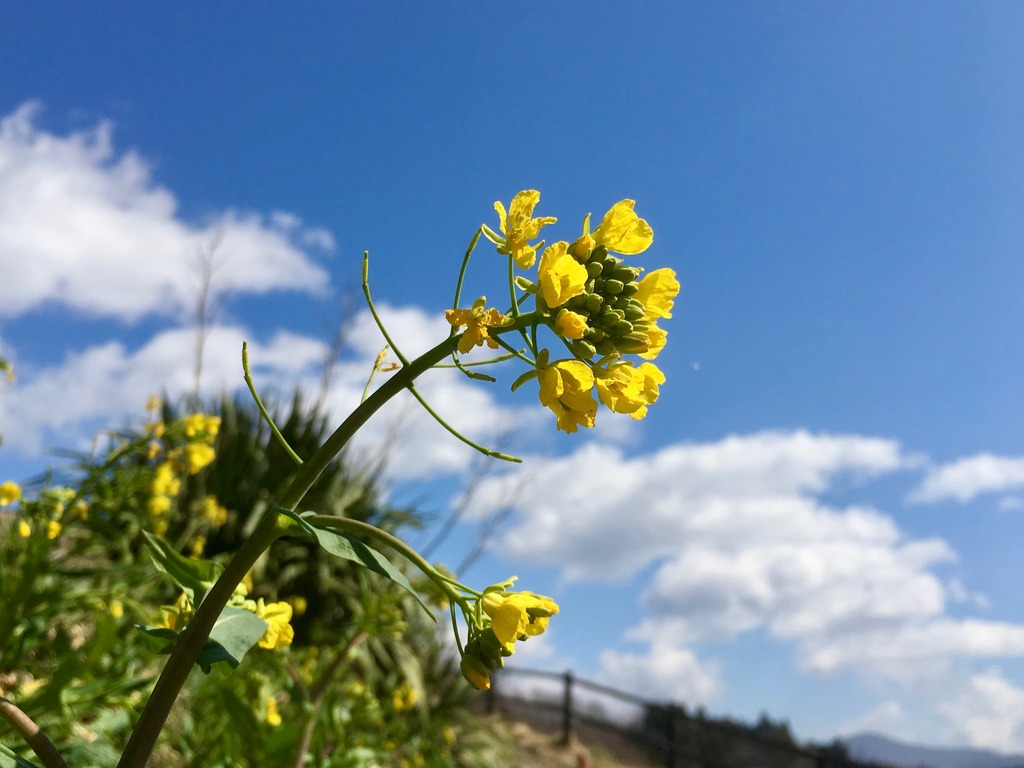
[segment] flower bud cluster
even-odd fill
[[[572,342],[571,347],[576,356],[584,359],[615,354],[635,354],[647,351],[649,346],[644,320],[646,313],[645,305],[638,299],[640,268],[623,265],[623,260],[611,254],[605,245],[598,245],[588,252],[581,247],[578,240],[571,252],[576,261],[585,267],[587,276],[583,292],[567,300],[559,313],[572,312],[585,318],[586,329],[581,337]],[[556,314],[556,328],[563,325]]]

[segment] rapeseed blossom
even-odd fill
[[[592,230],[590,213],[584,217],[582,233],[574,241],[560,240],[547,245],[535,241],[543,227],[556,223],[555,217],[534,217],[541,193],[525,189],[514,196],[507,212],[502,202],[495,202],[501,235],[483,226],[482,230],[502,254],[509,256],[510,309],[486,308],[482,296],[468,310],[455,307],[446,311],[448,322],[457,329],[465,329],[456,343],[459,355],[485,343],[493,349],[503,346],[512,355],[533,366],[513,383],[513,391],[529,380],[537,378],[540,402],[555,414],[557,429],[569,433],[594,426],[598,404],[636,419],[644,418],[659,395],[664,373],[652,363],[667,343],[667,332],[657,323],[670,317],[681,286],[673,269],[661,268],[646,273],[642,267],[626,263],[626,258],[644,253],[654,242],[653,228],[635,212],[635,200],[625,198],[612,205]],[[537,335],[537,328],[546,326],[571,355],[563,356],[542,345]],[[517,351],[500,336],[516,331],[526,347]],[[514,271],[531,269],[543,247],[536,273],[532,278]],[[524,301],[532,294],[536,310],[528,313]]]
[[[7,506],[20,500],[22,496],[22,491],[19,485],[12,481],[6,481],[0,485],[0,507]]]

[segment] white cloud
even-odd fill
[[[909,499],[918,502],[934,502],[953,498],[963,502],[969,501],[981,494],[1024,488],[1024,458],[1003,457],[984,453],[962,459],[933,468],[924,479],[920,486],[911,493]]]
[[[608,650],[601,654],[601,679],[605,684],[646,698],[661,699],[677,702],[685,702],[689,705],[705,705],[721,693],[718,665],[712,661],[701,661],[693,651],[663,640],[653,643],[649,652],[643,655],[637,655]]]
[[[852,721],[841,725],[837,730],[837,735],[841,737],[867,732],[884,734],[894,739],[908,741],[914,738],[908,731],[910,719],[900,703],[891,699],[878,705],[862,716]]]
[[[588,443],[569,456],[532,462],[531,467],[486,481],[475,495],[480,515],[509,502],[508,490],[525,476],[519,496],[512,496],[517,519],[494,548],[511,559],[557,567],[570,579],[618,581],[649,567],[654,570],[643,596],[648,616],[626,634],[652,645],[649,654],[631,660],[655,659],[667,639],[679,643],[727,641],[744,632],[763,628],[773,637],[791,642],[801,667],[823,675],[845,670],[908,683],[947,669],[954,658],[981,659],[1024,655],[1024,625],[948,617],[947,602],[984,607],[984,599],[953,578],[940,578],[935,569],[956,560],[956,553],[940,538],[908,538],[890,517],[866,505],[835,507],[820,500],[842,477],[867,478],[917,465],[892,441],[849,435],[815,435],[800,431],[735,436],[707,444],[677,444],[645,456],[625,457],[618,448]]]
[[[972,676],[962,690],[940,704],[940,710],[947,717],[956,734],[973,746],[1007,752],[1024,752],[1024,690],[1006,680],[998,670],[992,669]]]
[[[181,221],[173,193],[153,182],[147,162],[136,152],[115,153],[111,125],[105,121],[92,130],[59,136],[35,127],[39,106],[30,102],[0,121],[0,274],[0,315],[13,317],[54,301],[91,315],[133,320],[148,314],[174,315],[191,302],[195,283],[193,262],[197,253],[220,235],[216,257],[220,287],[239,292],[264,292],[283,289],[318,291],[326,287],[327,275],[299,247],[333,248],[333,238],[324,230],[304,228],[295,215],[277,213],[268,221],[258,214],[229,210],[212,214],[202,225]]]

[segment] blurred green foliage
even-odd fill
[[[25,497],[0,510],[0,690],[43,728],[73,767],[114,766],[163,661],[148,649],[136,625],[159,625],[178,591],[154,569],[143,543],[143,530],[156,531],[183,554],[224,562],[293,474],[294,466],[255,409],[225,399],[205,411],[220,418],[212,464],[193,460],[189,418],[171,406],[153,403],[148,425],[105,435],[102,448],[89,455],[73,454],[77,469],[66,478],[42,477],[25,488]],[[470,691],[460,678],[444,620],[441,634],[407,591],[351,563],[329,556],[310,539],[281,539],[253,568],[251,597],[290,603],[295,639],[289,648],[252,651],[236,671],[218,664],[209,675],[193,672],[149,764],[155,766],[310,766],[326,768],[365,766],[477,766],[507,764],[507,750],[469,710]],[[384,504],[376,469],[346,461],[344,455],[323,472],[302,507],[363,520],[388,531],[420,525],[417,513]],[[278,426],[298,455],[309,456],[330,433],[324,416],[304,409],[297,393]],[[12,727],[0,719],[0,742],[32,760]],[[443,621],[446,606],[436,605]]]

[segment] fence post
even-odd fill
[[[677,748],[678,726],[677,719],[678,709],[674,703],[669,703],[666,708],[667,717],[666,730],[666,737],[668,744],[666,752],[666,768],[676,768],[678,751]]]
[[[564,746],[570,743],[573,731],[573,722],[574,718],[573,707],[573,686],[574,678],[571,671],[567,671],[564,675],[563,713],[562,732],[562,742]]]

